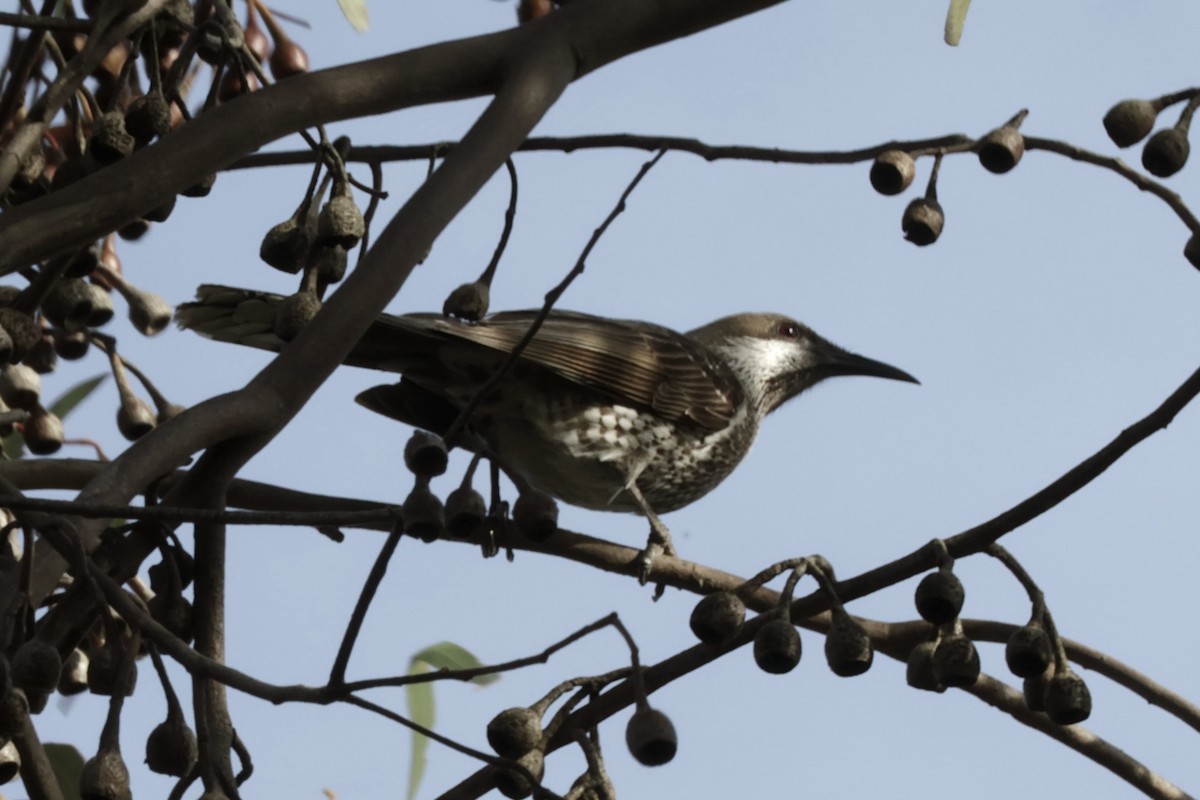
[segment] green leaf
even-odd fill
[[[432,730],[435,720],[435,706],[432,683],[409,684],[406,689],[407,716],[412,721]],[[429,741],[427,737],[414,731],[412,741],[407,800],[414,800],[420,787],[427,764],[427,751]],[[409,672],[411,676],[429,671],[428,664],[414,660]]]
[[[106,372],[79,382],[61,395],[49,406],[49,410],[63,420],[109,376]]]
[[[456,644],[447,641],[430,646],[413,655],[410,660],[409,675],[418,675],[434,670],[460,670],[477,668],[483,665],[471,652]],[[435,704],[432,681],[406,685],[407,716],[410,720],[431,730],[435,722]],[[407,798],[412,800],[416,797],[427,763],[428,738],[414,732],[412,742],[412,751]],[[499,679],[498,675],[481,675],[470,681],[479,685],[487,685]]]
[[[80,777],[84,763],[81,753],[73,746],[64,744],[46,743],[44,748],[64,798],[78,798],[80,794]]]
[[[410,663],[414,664],[419,661],[423,662],[433,669],[438,670],[442,669],[455,671],[479,668],[484,665],[471,652],[452,642],[446,641],[431,646],[413,655]],[[475,677],[470,681],[479,685],[487,685],[498,680],[499,675],[488,674]]]
[[[48,410],[57,415],[60,419],[64,419],[108,377],[108,373],[103,373],[79,382],[63,393],[51,403]],[[21,458],[24,450],[24,438],[20,432],[14,432],[0,440],[0,446],[7,457],[13,459]]]
[[[366,0],[338,0],[339,5],[343,14],[357,32],[362,33],[368,29],[369,25],[368,13],[366,5]]]
[[[951,46],[957,46],[960,41],[971,0],[951,0],[947,14],[944,31],[944,41]]]

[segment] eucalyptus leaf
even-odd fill
[[[951,0],[945,21],[944,38],[945,43],[951,46],[957,46],[960,41],[971,0]]]
[[[357,32],[362,33],[366,31],[369,27],[369,21],[366,0],[338,0],[339,5],[343,14]]]

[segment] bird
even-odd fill
[[[749,451],[766,416],[816,384],[831,377],[858,375],[919,384],[912,375],[894,366],[844,350],[792,318],[776,313],[738,313],[683,333],[659,325],[562,310],[498,312],[474,322],[432,312],[378,316],[344,360],[345,364],[401,374],[401,381],[366,389],[355,400],[367,409],[440,435],[461,427],[471,448],[496,462],[521,490],[536,489],[578,508],[639,513],[651,524],[651,537],[642,553],[640,576],[645,581],[659,553],[674,554],[669,531],[659,517],[703,498],[731,474]],[[262,292],[205,284],[197,289],[197,301],[179,306],[177,324],[210,338],[279,352],[287,343],[277,332],[293,327],[280,322],[284,297]],[[481,397],[476,397],[509,359],[536,323],[537,329],[504,373]],[[471,407],[465,426],[454,424],[462,411]]]

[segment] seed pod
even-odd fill
[[[1003,174],[1015,167],[1025,152],[1024,138],[1015,125],[1008,124],[994,130],[985,136],[980,142],[977,149],[979,159],[984,168],[995,174]]]
[[[244,94],[255,91],[259,88],[259,82],[256,76],[248,73],[244,74],[239,73],[237,69],[227,69],[223,74],[217,90],[217,98],[219,103],[225,103],[230,102]]]
[[[133,137],[137,146],[143,146],[158,137],[165,136],[171,129],[171,112],[170,105],[159,88],[155,87],[148,92],[134,99],[126,111],[125,124],[127,130]]]
[[[524,24],[532,21],[553,12],[554,6],[551,0],[520,0],[518,4],[517,15],[519,23]]]
[[[57,690],[61,695],[70,696],[79,694],[87,690],[87,671],[89,660],[87,655],[81,648],[74,648],[65,660],[60,675]]]
[[[1006,663],[1010,671],[1018,677],[1026,678],[1042,674],[1053,662],[1053,649],[1048,635],[1040,625],[1032,623],[1015,630],[1007,641],[1005,652]]]
[[[314,291],[303,289],[284,299],[276,308],[272,331],[281,339],[285,341],[292,341],[311,321],[319,311],[322,304]]]
[[[281,271],[294,274],[299,272],[305,265],[312,242],[312,236],[305,219],[307,210],[302,207],[290,218],[272,227],[265,236],[260,246],[260,258],[269,265]]]
[[[211,191],[215,183],[216,177],[216,173],[211,173],[195,183],[181,191],[182,196],[193,198],[199,198],[206,197]]]
[[[458,286],[447,298],[443,306],[443,314],[474,322],[479,321],[487,314],[489,303],[489,286],[480,280]]]
[[[29,710],[30,714],[35,715],[41,714],[47,706],[50,693],[46,692],[41,692],[31,691],[27,693],[27,698],[29,705]]]
[[[445,508],[446,527],[450,536],[461,539],[469,538],[479,533],[484,523],[487,513],[485,501],[481,494],[469,486],[456,489],[447,497]]]
[[[52,692],[57,688],[62,667],[62,660],[57,650],[52,644],[35,637],[27,640],[18,647],[11,661],[12,685],[28,692]]]
[[[1152,131],[1157,115],[1161,109],[1153,102],[1139,99],[1131,99],[1119,102],[1108,111],[1103,120],[1104,127],[1111,140],[1119,147],[1128,147],[1142,140]]]
[[[13,349],[11,359],[15,361],[21,360],[40,340],[42,336],[42,328],[31,316],[14,308],[0,308],[0,325],[8,334],[12,342]]]
[[[912,184],[916,173],[915,161],[909,153],[899,150],[889,150],[879,155],[873,163],[870,172],[870,181],[873,188],[881,194],[889,196],[900,194]]]
[[[935,242],[939,238],[944,226],[944,213],[939,203],[935,200],[924,198],[917,198],[910,202],[906,208],[902,218],[902,230],[907,240],[918,246],[927,246]]]
[[[147,221],[160,223],[167,221],[175,206],[178,199],[173,195],[159,205],[145,212],[144,217]]]
[[[979,655],[972,641],[960,633],[942,637],[933,655],[932,666],[934,676],[939,683],[948,687],[972,686],[978,679],[981,668]]]
[[[711,645],[720,645],[732,639],[741,628],[744,622],[746,610],[745,604],[737,594],[731,591],[718,591],[705,596],[695,605],[689,620],[690,628],[699,640]]]
[[[507,797],[517,800],[530,796],[533,788],[524,773],[514,770],[499,770],[494,777],[497,789]],[[544,753],[540,750],[532,750],[517,761],[528,770],[540,782],[544,775]]]
[[[626,729],[626,743],[631,753],[638,762],[646,766],[659,766],[671,762],[677,751],[677,734],[668,716],[656,709],[645,705],[638,708],[631,717]]]
[[[1028,709],[1035,712],[1045,711],[1045,694],[1047,685],[1054,672],[1053,667],[1048,667],[1044,673],[1026,678],[1023,682],[1023,693],[1025,702]]]
[[[148,231],[150,226],[148,221],[144,219],[136,219],[121,226],[117,231],[117,235],[122,239],[128,241],[136,241],[142,238]]]
[[[304,49],[293,41],[289,40],[278,40],[270,57],[269,63],[272,75],[278,80],[307,72],[309,68],[309,59]]]
[[[546,493],[533,489],[524,489],[520,494],[513,508],[513,520],[519,530],[525,538],[534,543],[543,543],[558,531],[558,508],[554,499]]]
[[[83,278],[90,274],[101,262],[102,244],[98,241],[75,253],[62,274],[62,278]]]
[[[1196,268],[1200,270],[1200,233],[1193,233],[1189,238],[1185,246],[1184,251],[1185,258]]]
[[[116,415],[117,427],[123,437],[129,441],[135,441],[153,430],[157,423],[156,415],[147,402],[135,395],[122,393],[121,401]]]
[[[126,130],[125,115],[120,111],[109,111],[99,118],[95,125],[89,144],[89,153],[100,164],[112,163],[131,154],[135,143],[134,137]]]
[[[340,245],[348,250],[356,246],[365,231],[365,222],[362,214],[354,200],[348,184],[344,182],[335,182],[334,189],[329,200],[322,208],[318,217],[316,242],[328,245]]]
[[[137,671],[136,666],[126,652],[131,643],[124,637],[109,636],[103,646],[91,653],[87,676],[88,688],[94,694],[102,696],[112,696],[120,691],[125,696],[131,696],[136,686]]]
[[[49,455],[59,450],[64,442],[65,433],[61,419],[56,414],[38,406],[34,410],[24,424],[24,439],[26,447],[35,455]]]
[[[129,319],[135,330],[145,336],[153,336],[165,329],[172,319],[174,312],[173,307],[157,294],[141,290],[119,277],[119,280],[114,282],[114,286],[127,302]]]
[[[10,364],[3,367],[0,371],[0,397],[9,407],[22,409],[32,412],[37,409],[41,386],[40,376],[30,367],[19,364]]]
[[[869,670],[873,662],[873,648],[869,637],[859,623],[839,607],[832,610],[832,622],[825,641],[825,654],[827,662],[832,672],[841,677],[853,677],[864,673]]]
[[[166,402],[160,404],[156,402],[156,423],[160,425],[177,416],[186,410],[185,406],[176,403]]]
[[[30,352],[26,354],[23,363],[35,370],[39,374],[47,374],[54,371],[57,365],[57,358],[52,339],[44,335]],[[0,350],[3,350],[3,340],[0,338]],[[7,332],[3,335],[7,338]]]
[[[198,749],[196,737],[182,716],[169,712],[166,720],[155,727],[147,738],[145,762],[150,770],[157,773],[177,777],[183,777],[189,774],[198,759]]]
[[[318,279],[325,285],[340,282],[344,277],[348,264],[348,257],[346,249],[337,243],[331,246],[316,244],[310,251],[307,262],[308,268],[314,270]]]
[[[19,775],[21,763],[20,755],[13,741],[7,741],[0,749],[0,785],[5,784],[11,781]]]
[[[119,751],[115,749],[102,747],[96,755],[85,763],[80,774],[79,783],[80,796],[85,800],[131,800],[128,771]]]
[[[406,532],[428,543],[435,541],[440,538],[444,531],[444,511],[441,501],[430,490],[426,482],[419,480],[403,503],[404,524]]]
[[[192,604],[177,591],[173,592],[168,591],[156,595],[148,602],[148,610],[153,618],[182,641],[190,643],[194,637],[193,609]]]
[[[447,447],[441,437],[427,431],[415,430],[405,445],[404,460],[407,468],[415,475],[428,478],[443,474],[446,470],[448,463]]]
[[[90,296],[92,310],[86,322],[87,327],[92,328],[100,327],[108,323],[114,315],[114,307],[111,294],[101,286],[91,283],[86,283],[87,289]]]
[[[916,645],[911,652],[907,661],[906,678],[908,685],[914,688],[941,693],[945,691],[945,687],[937,678],[933,669],[933,660],[937,647],[937,642],[925,641]]]
[[[523,707],[513,707],[500,712],[487,725],[487,739],[492,748],[500,757],[514,760],[519,759],[534,749],[540,742],[542,737],[541,716],[531,708]]]
[[[90,346],[90,342],[86,334],[82,332],[71,333],[58,329],[50,331],[56,353],[65,360],[76,360],[82,358],[87,352]]]
[[[1178,128],[1172,127],[1157,132],[1147,141],[1142,154],[1142,162],[1145,169],[1153,175],[1164,178],[1176,174],[1185,164],[1191,150],[1186,133]]]
[[[9,738],[19,735],[30,712],[30,707],[25,691],[18,689],[12,689],[0,698],[0,737]]]
[[[47,294],[41,306],[42,312],[50,323],[67,331],[74,332],[86,330],[93,311],[93,294],[89,287],[93,285],[79,278],[57,280]]]
[[[1061,725],[1070,725],[1082,722],[1090,716],[1092,702],[1088,688],[1082,678],[1072,670],[1068,668],[1052,676],[1045,688],[1044,700],[1045,710],[1051,721]]]
[[[247,14],[246,23],[243,27],[243,38],[246,46],[261,65],[265,63],[269,56],[271,49],[270,41],[259,22],[255,2],[247,3]]]
[[[794,626],[782,617],[775,617],[760,627],[755,636],[753,650],[755,660],[760,669],[771,674],[785,674],[797,666],[801,657],[801,639]]]
[[[177,588],[172,575],[171,566],[165,560],[151,566],[148,571],[150,580],[151,588],[157,593],[173,591],[181,591],[189,586],[192,582],[194,570],[194,559],[188,552],[181,547],[172,545],[168,549],[168,556],[163,557],[173,559],[179,580]]]
[[[916,609],[923,619],[935,625],[946,624],[957,618],[962,608],[965,597],[965,590],[960,580],[949,569],[940,569],[925,576],[918,585],[915,594]]]

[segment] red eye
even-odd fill
[[[793,322],[787,321],[779,322],[778,329],[778,334],[785,338],[794,339],[799,337],[800,333],[799,325]]]

